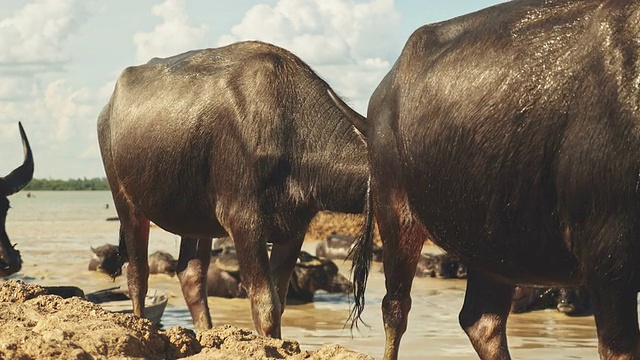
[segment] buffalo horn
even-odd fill
[[[25,132],[20,122],[19,123],[19,128],[22,141],[23,144],[24,158],[23,164],[14,170],[0,181],[0,189],[4,194],[6,196],[12,195],[20,190],[30,182],[33,176],[34,166],[33,155]]]

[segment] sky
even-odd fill
[[[112,93],[116,79],[125,67],[144,63],[153,57],[164,57],[195,49],[220,47],[241,40],[262,40],[285,48],[296,54],[319,74],[358,112],[365,114],[369,97],[395,61],[410,34],[424,24],[442,21],[502,2],[498,0],[274,0],[267,1],[242,0],[14,0],[0,2],[0,176],[4,176],[21,164],[23,158],[17,123],[22,122],[31,144],[35,160],[34,178],[67,179],[105,177],[97,141],[96,118]]]

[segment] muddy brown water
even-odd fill
[[[88,292],[115,286],[127,286],[124,277],[113,282],[108,276],[86,270],[91,255],[90,248],[109,243],[117,243],[118,223],[105,219],[115,215],[110,194],[106,192],[56,192],[42,191],[32,192],[29,198],[24,191],[9,198],[12,208],[8,214],[7,231],[22,254],[24,263],[22,271],[14,277],[43,285],[75,285]],[[384,343],[384,332],[381,317],[380,305],[384,292],[384,277],[380,270],[380,264],[374,264],[369,280],[366,296],[366,307],[363,318],[369,327],[361,325],[359,331],[351,331],[347,321],[350,303],[347,296],[318,293],[314,303],[287,307],[283,319],[283,336],[298,341],[304,349],[310,350],[329,344],[338,344],[382,359]],[[400,359],[477,359],[466,336],[458,325],[457,316],[464,296],[465,280],[415,279],[412,292],[413,302],[407,331],[402,341]],[[508,324],[508,339],[513,358],[518,359],[597,359],[597,352],[593,317],[572,318],[551,310],[511,315]],[[162,320],[164,327],[180,326],[193,328],[190,316],[183,299],[177,278],[164,275],[151,275],[149,286],[169,294],[169,303]],[[210,297],[209,304],[215,325],[227,324],[253,329],[248,299],[223,299]],[[179,248],[179,238],[158,228],[151,228],[150,251],[163,250],[177,257]],[[342,273],[349,277],[350,262],[338,262]],[[316,242],[304,243],[304,249],[314,254]],[[438,251],[435,247],[426,251]]]

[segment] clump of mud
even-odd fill
[[[197,334],[188,329],[176,327],[163,331],[159,330],[149,321],[130,314],[117,314],[106,311],[97,305],[77,297],[65,299],[55,295],[47,295],[45,289],[37,285],[26,284],[18,279],[1,283],[0,292],[0,359],[121,359],[125,358],[156,359],[306,359],[364,360],[373,358],[366,355],[353,352],[338,346],[329,346],[313,352],[301,350],[297,342],[290,340],[279,340],[258,336],[245,329],[223,326]]]

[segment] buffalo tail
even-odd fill
[[[374,212],[370,181],[370,177],[367,184],[367,192],[364,212],[365,218],[361,231],[354,241],[354,246],[351,250],[348,257],[353,259],[351,272],[353,276],[353,285],[354,289],[353,293],[354,299],[354,303],[349,318],[351,322],[351,328],[355,327],[358,328],[358,322],[364,323],[361,318],[362,313],[365,305],[365,295],[366,285],[370,270],[373,252],[373,220]]]

